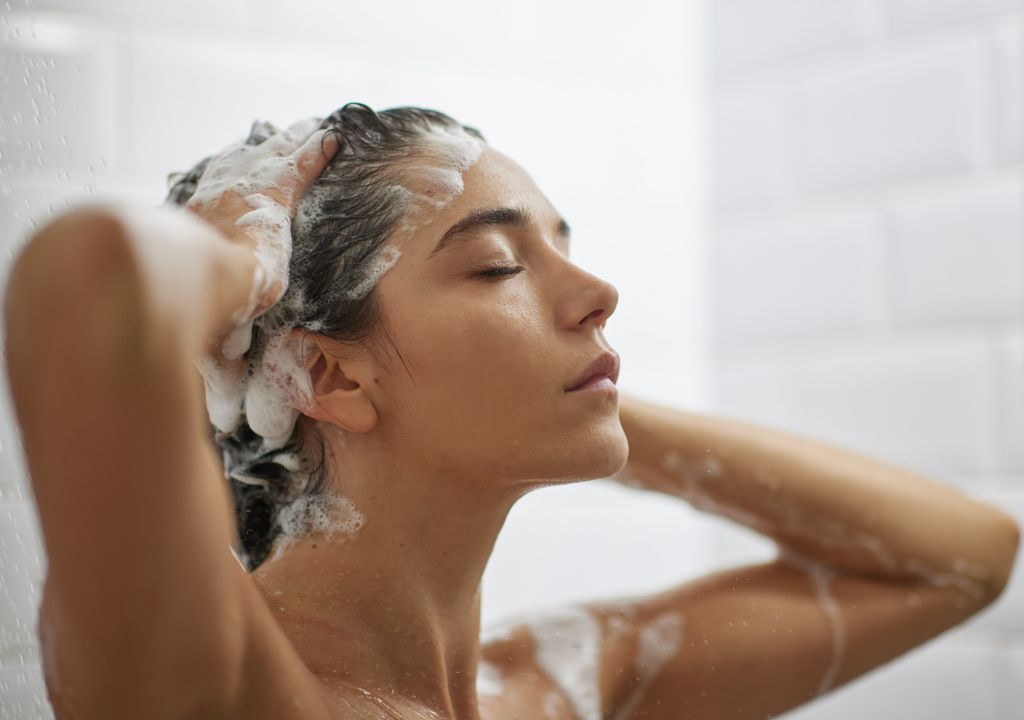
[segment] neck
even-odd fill
[[[338,477],[363,478],[362,482],[344,481],[345,495],[365,518],[356,535],[311,535],[295,539],[282,553],[267,560],[252,574],[283,628],[308,666],[327,683],[357,686],[385,700],[415,698],[416,705],[450,718],[478,718],[475,683],[479,652],[481,578],[499,532],[515,499],[507,489],[499,496],[483,482],[452,482],[451,476],[437,477],[392,467],[359,475],[349,444],[346,468],[335,468]]]

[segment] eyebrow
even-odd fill
[[[449,228],[440,239],[429,255],[428,260],[450,245],[458,241],[466,239],[471,236],[472,232],[484,227],[492,226],[527,227],[532,223],[532,216],[525,207],[510,207],[506,206],[476,210],[468,214]],[[559,218],[556,228],[556,234],[567,240],[567,250],[570,234],[570,227],[564,219]]]

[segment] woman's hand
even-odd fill
[[[245,413],[245,395],[249,379],[243,357],[251,345],[253,321],[267,311],[283,297],[288,285],[288,268],[292,250],[291,223],[297,203],[337,152],[339,143],[328,131],[316,130],[316,120],[297,123],[259,145],[235,144],[210,161],[186,207],[201,217],[235,248],[243,250],[238,261],[242,273],[252,273],[248,303],[233,312],[229,326],[216,331],[205,354],[194,366],[203,378],[207,411],[211,422],[220,432],[233,432]],[[228,274],[236,273],[235,258],[228,258]]]
[[[337,152],[339,142],[326,130],[316,130],[316,119],[298,123],[257,145],[235,144],[209,162],[192,197],[185,207],[207,221],[227,240],[250,251],[256,260],[249,302],[233,316],[234,329],[216,343],[227,360],[239,359],[250,346],[252,322],[279,301],[287,289],[288,267],[292,249],[291,224],[297,203]]]

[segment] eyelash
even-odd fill
[[[477,273],[478,275],[491,278],[507,276],[511,276],[517,274],[524,269],[522,266],[509,266],[494,266]]]

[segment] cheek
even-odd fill
[[[521,392],[534,382],[549,375],[552,363],[553,343],[536,311],[522,302],[489,302],[475,298],[435,309],[429,316],[421,315],[409,328],[415,339],[415,364],[419,371],[415,373],[417,384],[436,385],[436,390],[459,396],[470,393],[494,397],[510,392]]]

